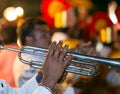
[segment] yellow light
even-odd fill
[[[24,12],[24,11],[22,7],[17,7],[15,10],[16,15],[19,17],[23,16]]]
[[[13,7],[9,7],[5,9],[3,13],[3,16],[9,21],[13,21],[17,19],[17,16],[15,12],[15,8]]]
[[[62,12],[56,12],[55,15],[55,27],[58,28],[62,27]]]
[[[68,12],[64,11],[62,13],[62,27],[66,27],[67,25],[67,13]]]
[[[101,29],[100,34],[101,40],[102,42],[106,42],[106,30],[105,29]]]
[[[63,46],[65,46],[65,44],[69,44],[69,49],[71,49],[76,48],[76,47],[80,42],[80,40],[76,39],[66,39],[63,43],[62,47]]]
[[[111,34],[112,32],[110,27],[107,27],[106,30],[106,42],[109,43],[112,41]]]
[[[67,12],[65,11],[59,11],[61,12],[56,12],[55,15],[55,26],[56,28],[60,28],[63,27],[63,28],[67,26]]]

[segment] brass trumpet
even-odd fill
[[[95,62],[107,65],[108,66],[119,68],[120,68],[120,59],[113,59],[100,57],[94,56],[85,55],[71,52],[67,52],[67,56],[70,55],[74,56],[73,57],[72,61],[71,59],[71,64],[69,65],[68,66],[65,70],[67,72],[83,75],[88,76],[95,76],[97,73],[97,65],[94,63],[93,62]],[[12,48],[7,48],[3,46],[0,45],[0,49],[3,50],[8,50],[12,51],[19,52],[18,57],[20,61],[26,64],[28,64],[32,67],[40,69],[41,67],[42,69],[42,63],[44,62],[45,58],[47,55],[48,49],[44,48],[35,47],[29,46],[24,46],[20,49]],[[28,55],[28,56],[30,55],[29,61],[28,59],[24,59],[24,55]],[[42,58],[42,60],[39,59]],[[32,56],[33,58],[30,57]],[[89,62],[90,60],[91,62]]]

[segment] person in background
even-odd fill
[[[88,82],[94,77],[92,77],[81,75],[75,75],[75,74],[72,76],[67,78],[67,76],[65,81],[69,84],[68,85],[63,92],[63,94],[85,94],[83,93],[82,93],[86,87]],[[92,42],[88,42],[86,43],[82,43],[78,45],[74,52],[83,54],[84,55],[96,56],[99,55],[95,50],[94,46],[93,46]],[[100,65],[94,62],[90,62],[89,60],[90,63],[94,63],[94,64],[96,67],[96,73],[100,72],[99,71],[99,69]],[[84,67],[80,66],[82,67],[80,68],[86,68]]]
[[[26,18],[19,28],[17,29],[18,35],[19,44],[22,46],[20,47],[25,46],[32,46],[39,47],[48,48],[51,42],[51,38],[49,33],[49,29],[48,26],[45,21],[37,18],[28,17],[30,18]],[[28,65],[24,64],[17,58],[16,59],[14,63],[14,76],[17,87],[18,87],[22,86],[25,82],[35,75],[38,71],[37,69],[33,68]],[[23,54],[24,59],[29,61],[34,60],[32,61],[37,61],[44,62],[45,58],[46,57],[36,57],[33,55]]]
[[[112,69],[111,67],[111,71],[110,69],[106,77],[106,80],[109,85],[113,87],[119,87],[120,89],[120,69],[118,68],[113,67]],[[109,58],[120,58],[120,29],[116,31],[116,40],[114,42],[112,46],[112,50],[110,54],[109,53]],[[119,90],[119,92],[120,92],[120,91]]]
[[[57,45],[56,42],[53,42],[50,47],[46,58],[44,63],[43,64],[42,68],[38,73],[37,75],[36,75],[24,84],[22,87],[18,88],[13,88],[8,85],[4,80],[0,80],[0,94],[54,94],[52,93],[55,87],[56,83],[60,81],[63,75],[66,68],[70,63],[71,59],[72,61],[72,56],[70,55],[66,57],[66,54],[68,50],[68,46],[70,45],[66,44],[63,48],[62,45],[62,41],[60,41]],[[40,76],[42,76],[42,80],[43,81],[36,79]],[[67,59],[64,59],[65,58]]]
[[[13,74],[13,63],[17,55],[17,53],[15,52],[10,51],[6,50],[1,50],[0,53],[0,72],[1,70],[0,75],[0,79],[2,79],[6,80],[9,84],[11,86],[15,87],[15,84]],[[17,31],[17,26],[16,22],[10,22],[6,23],[7,24],[1,26],[0,34],[2,41],[2,45],[5,47],[19,48],[19,46],[17,44],[17,34],[16,29]]]

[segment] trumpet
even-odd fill
[[[70,55],[74,56],[73,57],[72,61],[71,59],[71,64],[67,66],[68,67],[64,70],[67,72],[68,72],[81,75],[90,76],[94,76],[98,74],[97,69],[97,65],[94,63],[92,62],[98,62],[96,63],[104,64],[108,66],[119,68],[120,68],[120,59],[113,59],[100,57],[94,56],[85,55],[77,53],[69,52],[67,52],[67,56]],[[18,52],[18,57],[21,62],[25,64],[27,64],[34,68],[41,69],[42,67],[42,65],[47,55],[48,51],[48,49],[47,48],[43,48],[28,46],[24,46],[20,49],[5,47],[1,45],[0,46],[0,50],[8,50]],[[28,55],[28,57],[30,56],[29,60],[25,58],[24,59],[24,55]],[[32,57],[34,58],[31,58]]]

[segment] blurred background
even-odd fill
[[[19,6],[23,8],[24,10],[24,16],[33,16],[40,15],[41,14],[40,9],[40,7],[42,0],[33,0],[35,1],[31,0],[27,1],[29,0],[11,0],[13,1],[9,0],[1,0],[0,3],[0,17],[2,17],[3,16],[2,12],[3,12],[5,8],[12,6],[13,7],[18,7]],[[98,0],[100,1],[96,0],[88,0],[91,1],[93,4],[94,8],[91,10],[95,12],[96,11],[107,11],[107,5],[110,0]],[[114,0],[119,4],[120,4],[119,0]],[[78,2],[82,0],[76,0]],[[69,1],[71,0],[67,0]]]
[[[95,33],[95,32],[103,34],[102,31],[104,32],[103,28],[110,27],[114,24],[118,23],[120,18],[119,17],[119,10],[120,12],[119,5],[120,4],[119,0],[99,0],[101,1],[95,0],[55,0],[28,0],[30,1],[24,0],[12,0],[14,1],[8,0],[2,0],[0,3],[0,18],[2,22],[4,22],[3,19],[5,19],[9,21],[16,20],[20,23],[22,20],[24,18],[32,16],[32,17],[36,17],[36,16],[41,18],[41,17],[45,19],[52,29],[53,28],[61,28],[72,27],[76,25],[74,24],[81,25],[80,27],[84,32],[85,33],[81,36],[84,37],[84,35],[88,34],[88,41]],[[87,32],[82,29],[85,29],[86,27],[89,28],[89,33],[87,30]],[[111,4],[109,3],[113,1],[115,1],[116,4]],[[104,37],[101,37],[101,40],[105,42]],[[15,10],[16,12],[16,13],[14,12]],[[78,37],[75,35],[74,35],[74,36]],[[104,24],[101,23],[103,22]],[[71,30],[70,33],[72,32]],[[110,7],[111,5],[111,9]],[[10,6],[10,10],[9,8]],[[112,21],[111,19],[112,17]]]

